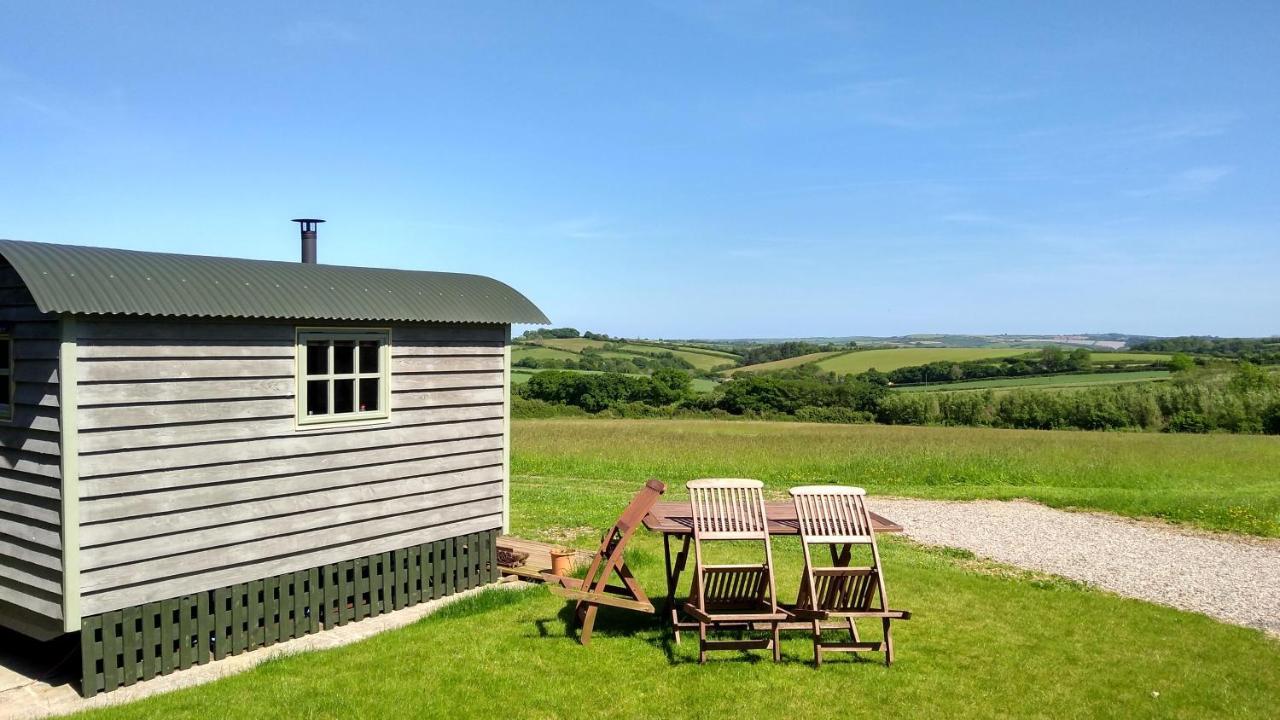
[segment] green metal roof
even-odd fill
[[[483,276],[453,273],[367,268],[161,253],[4,240],[0,240],[0,254],[13,266],[31,292],[40,311],[53,313],[238,318],[382,321],[415,321],[548,324],[549,320],[532,302],[504,283]]]

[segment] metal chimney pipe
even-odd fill
[[[300,224],[301,248],[301,262],[305,264],[317,264],[317,226],[326,220],[311,218],[297,218],[292,221]]]

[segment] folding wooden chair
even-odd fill
[[[598,550],[584,578],[572,578],[543,573],[549,589],[555,594],[576,601],[575,619],[581,626],[580,643],[589,645],[598,607],[604,605],[654,614],[655,609],[627,566],[623,556],[626,545],[643,519],[666,490],[665,484],[656,480],[649,480],[641,491],[637,493],[614,525],[604,533]],[[609,584],[616,572],[622,586]]]
[[[794,613],[800,619],[811,620],[816,666],[821,666],[823,651],[839,652],[884,651],[886,665],[892,664],[894,653],[890,621],[910,619],[909,611],[889,609],[880,557],[870,517],[864,503],[865,492],[862,488],[835,486],[792,487],[791,492],[796,509],[805,562],[804,573]],[[822,637],[822,622],[842,618],[847,622],[851,642],[823,642]],[[883,626],[883,641],[866,643],[860,639],[855,618],[880,618]],[[831,566],[815,566],[810,545],[826,545],[830,552]],[[870,566],[851,566],[854,546],[869,546]]]
[[[684,604],[684,611],[699,623],[699,663],[705,663],[708,650],[772,649],[775,662],[780,658],[778,623],[791,616],[778,605],[771,547],[761,481],[740,479],[703,479],[687,482],[691,498],[695,563],[691,601]],[[764,562],[756,564],[708,564],[704,562],[703,542],[720,540],[748,541],[757,539],[763,543]],[[768,624],[771,629],[771,637],[767,639],[708,641],[708,629],[741,626],[752,628],[758,624]]]

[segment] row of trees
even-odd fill
[[[686,401],[692,397],[691,381],[688,375],[678,370],[662,368],[647,376],[637,376],[612,373],[589,374],[558,371],[539,372],[517,390],[520,396],[545,402],[576,406],[593,413],[621,404],[638,403],[654,406],[665,406]]]
[[[608,409],[627,415],[685,412],[761,417],[787,417],[816,422],[872,422],[913,425],[960,425],[1026,429],[1143,430],[1177,432],[1280,433],[1280,383],[1272,374],[1245,362],[1231,372],[1205,371],[1181,373],[1171,382],[1109,386],[1066,392],[1047,392],[1037,390],[895,393],[884,385],[849,376],[839,377],[806,369],[738,377],[709,394],[694,395],[687,373],[663,368],[644,378],[602,373],[594,375],[549,371],[538,374],[518,390],[521,396],[546,403],[577,407],[594,414]]]
[[[750,347],[742,352],[743,360],[742,365],[752,365],[781,360],[819,352],[828,352],[854,349],[855,343],[841,344],[818,344],[800,341],[789,341]]]
[[[693,371],[694,367],[690,362],[668,351],[648,353],[628,353],[625,358],[614,355],[605,355],[599,350],[589,348],[584,350],[575,358],[547,358],[525,357],[513,362],[514,366],[535,369],[556,369],[624,373],[647,373],[662,368]]]
[[[927,382],[946,382],[1001,377],[1014,377],[1075,372],[1086,372],[1095,368],[1090,350],[1082,348],[1067,352],[1057,346],[1047,346],[1039,352],[1016,356],[968,361],[940,361],[917,366],[901,367],[886,373],[870,372],[865,375],[865,379],[876,383],[882,378],[894,384],[919,384]]]
[[[1271,365],[1280,364],[1280,337],[1262,338],[1225,338],[1202,336],[1185,336],[1150,340],[1135,345],[1133,349],[1143,351],[1184,353],[1223,358],[1228,358],[1246,361],[1259,365]]]

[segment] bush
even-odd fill
[[[875,414],[868,411],[854,410],[849,408],[833,407],[804,407],[796,411],[795,418],[802,422],[855,424],[860,423],[870,423],[875,421]]]
[[[1207,420],[1202,414],[1191,411],[1184,410],[1177,413],[1168,420],[1167,429],[1171,432],[1194,433],[1205,433],[1209,431],[1209,425]]]
[[[530,399],[514,395],[512,399],[511,414],[513,418],[538,419],[560,417],[587,417],[586,411],[579,407],[559,404],[554,404],[535,399]]]
[[[1264,413],[1262,424],[1263,430],[1266,434],[1275,435],[1280,435],[1280,403],[1275,403]]]

